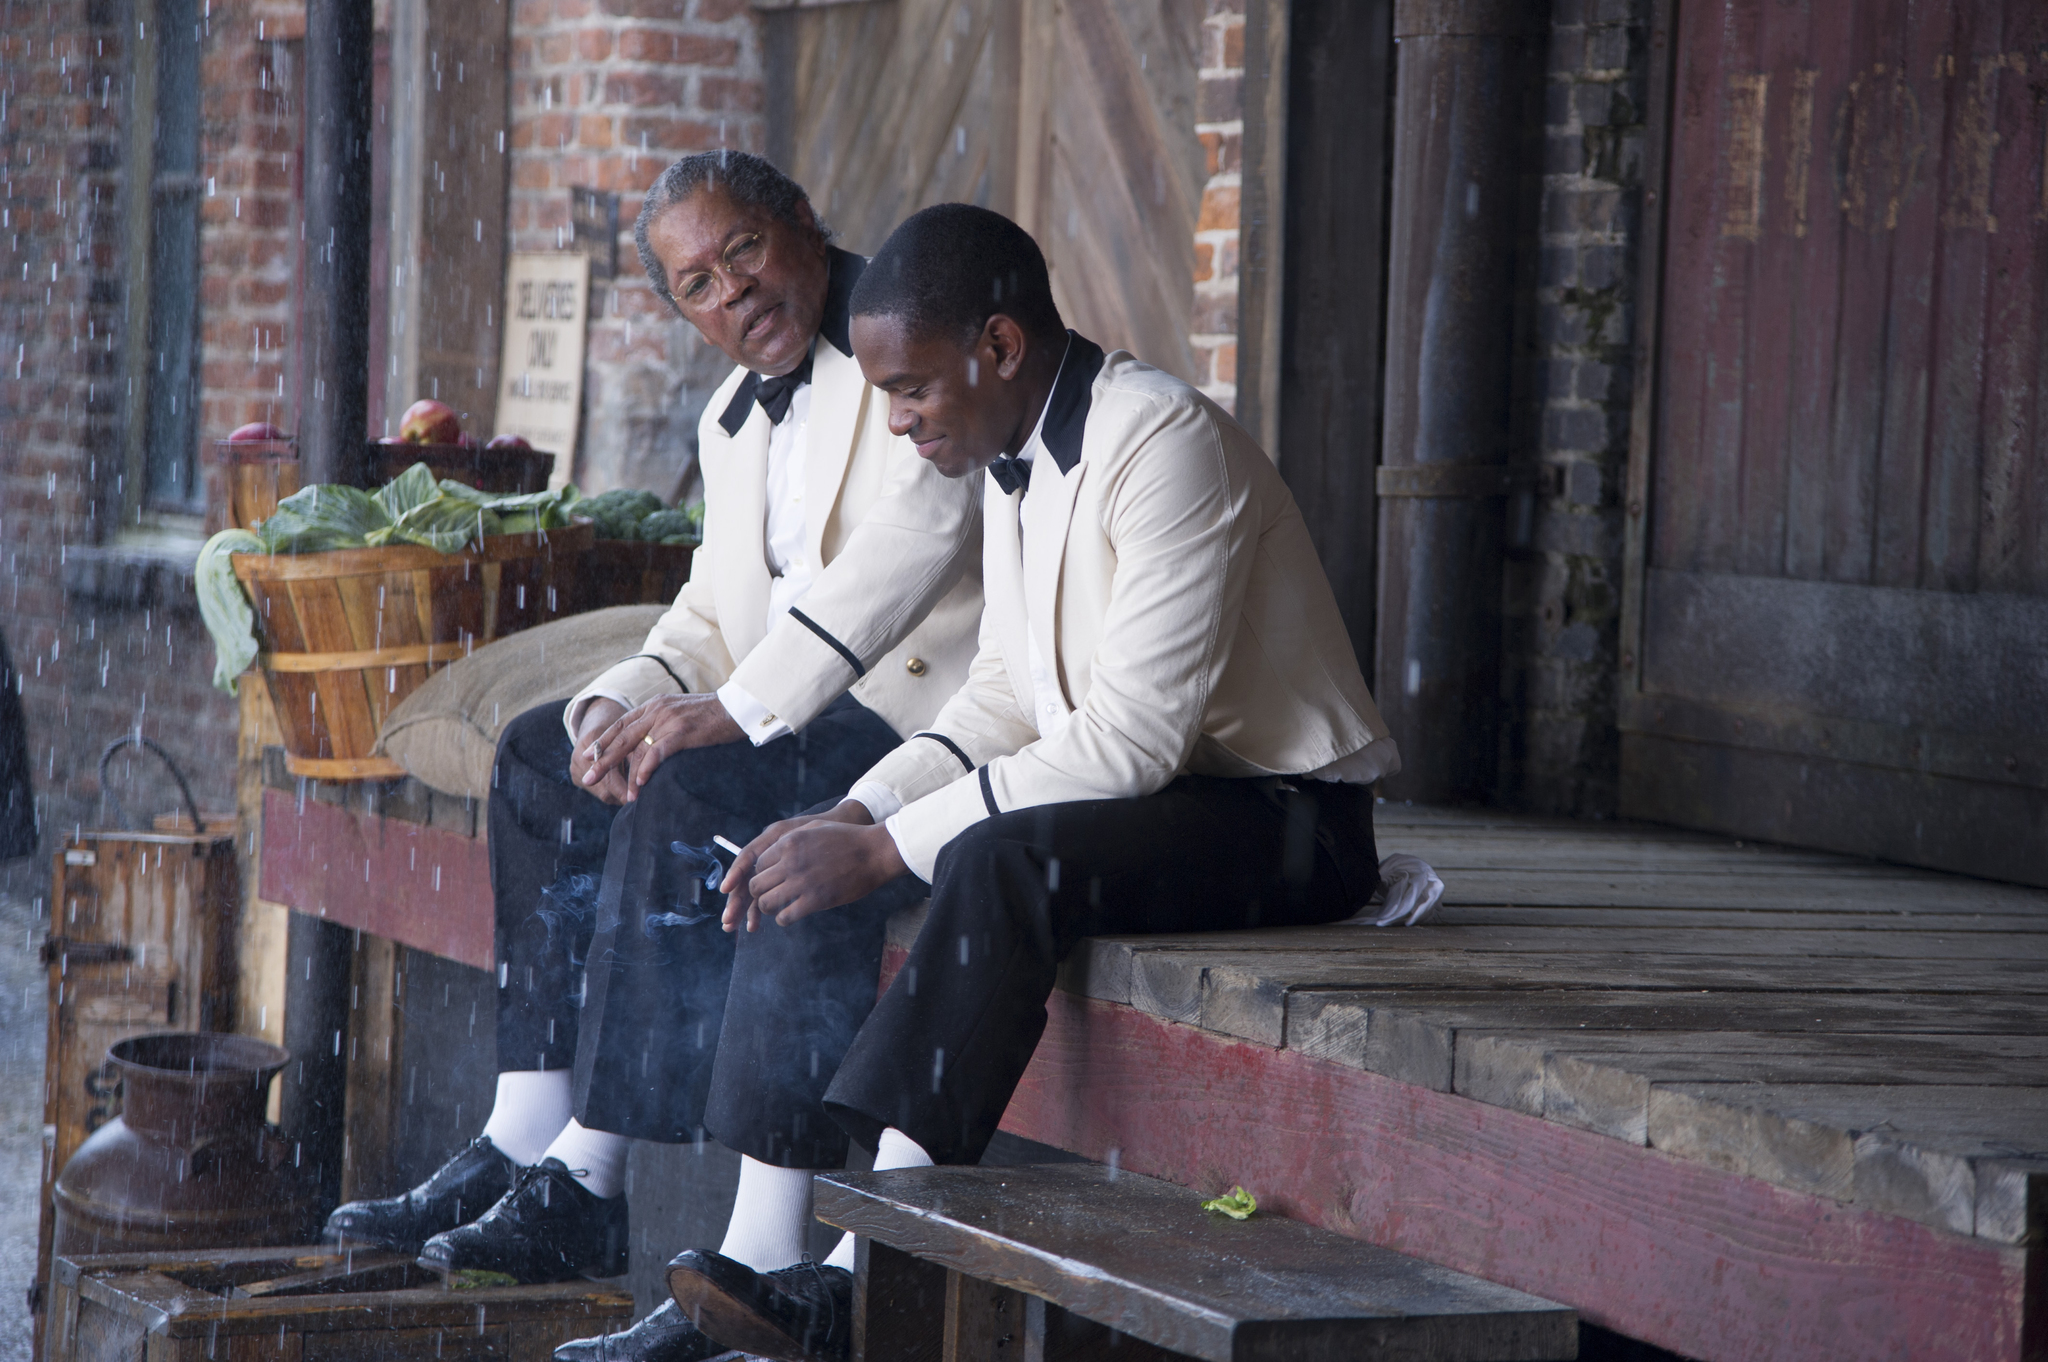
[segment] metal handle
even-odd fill
[[[169,753],[155,741],[137,734],[129,734],[115,740],[106,747],[99,761],[98,774],[103,796],[111,804],[118,824],[126,828],[130,821],[117,795],[108,783],[107,774],[109,764],[116,752],[125,746],[136,745],[154,753],[169,770],[183,799],[197,835],[204,836],[206,829],[186,778]]]

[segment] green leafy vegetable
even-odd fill
[[[327,484],[314,484],[280,501],[274,514],[255,528],[270,552],[297,553],[364,547],[371,532],[388,527],[394,518],[372,494],[356,488]]]
[[[661,510],[650,515],[638,525],[638,537],[643,540],[667,544],[673,542],[696,544],[701,537],[701,506],[695,516],[689,509]]]
[[[231,555],[240,552],[265,552],[264,542],[255,534],[243,529],[230,529],[212,536],[200,551],[195,568],[195,587],[201,616],[217,651],[213,684],[231,695],[237,692],[236,678],[249,667],[259,650],[253,632],[253,610],[232,568]]]
[[[1243,1221],[1252,1216],[1257,1210],[1257,1199],[1240,1185],[1235,1187],[1231,1193],[1201,1203],[1202,1209],[1222,1214],[1234,1220]]]
[[[518,1279],[510,1274],[486,1269],[457,1269],[449,1274],[448,1283],[452,1290],[474,1290],[519,1285]]]

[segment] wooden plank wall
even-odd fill
[[[1206,163],[1194,131],[1201,2],[1184,0],[898,0],[891,4],[837,5],[763,15],[770,60],[772,147],[851,250],[872,253],[901,219],[931,202],[970,201],[1010,215],[1034,233],[1048,257],[1057,300],[1070,325],[1110,348],[1124,347],[1148,362],[1191,380],[1195,369],[1188,338],[1193,272],[1193,235]]]
[[[2037,717],[2048,687],[2038,661],[2048,600],[2048,250],[2048,8],[2021,0],[1717,0],[1671,5],[1674,62],[1653,61],[1651,186],[1646,253],[1643,375],[1654,374],[1655,414],[1634,428],[1623,657],[1621,806],[1624,814],[2048,885],[2048,745]]]
[[[1670,183],[1660,447],[1650,559],[1655,567],[1957,592],[2048,593],[2048,346],[2048,203],[2041,90],[2048,75],[2048,9],[2025,0],[1819,0],[1799,5],[1682,5]]]

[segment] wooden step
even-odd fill
[[[1386,1356],[1421,1362],[1572,1358],[1577,1350],[1577,1315],[1569,1307],[1287,1219],[1261,1213],[1241,1222],[1201,1209],[1201,1193],[1094,1163],[1018,1167],[955,1167],[817,1175],[817,1217],[869,1239],[868,1268],[855,1318],[867,1327],[856,1357],[905,1356],[1051,1358],[1029,1298],[1172,1353],[1217,1362],[1305,1362]],[[944,1350],[917,1346],[915,1321],[877,1319],[885,1294],[911,1315],[945,1300]],[[916,1292],[897,1254],[951,1274],[942,1285]],[[877,1244],[893,1278],[885,1292],[876,1277]]]

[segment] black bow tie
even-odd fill
[[[801,364],[788,374],[761,380],[755,394],[760,406],[772,423],[778,424],[785,418],[797,387],[810,381],[812,370],[812,356],[807,354]]]
[[[990,464],[988,471],[1006,495],[1012,495],[1028,486],[1032,464],[1014,456],[1000,455]]]

